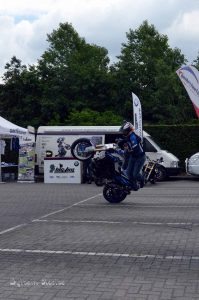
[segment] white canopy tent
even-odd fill
[[[0,116],[0,141],[3,139],[7,138],[18,137],[19,139],[23,139],[23,137],[27,136],[29,130],[22,127],[16,125],[12,123]],[[1,166],[1,148],[0,151],[0,182],[2,181]]]
[[[20,137],[26,135],[28,132],[28,130],[19,126],[16,125],[7,120],[0,116],[0,137],[9,136],[15,136]]]

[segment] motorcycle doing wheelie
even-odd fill
[[[117,145],[115,144],[93,145],[89,139],[85,138],[80,138],[75,141],[71,146],[71,152],[73,156],[80,161],[84,161],[92,158],[92,171],[96,177],[104,178],[106,181],[103,190],[103,195],[106,200],[111,203],[119,203],[125,199],[127,195],[129,195],[133,189],[133,185],[125,175],[121,171],[122,158],[116,153]]]

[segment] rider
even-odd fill
[[[143,167],[146,159],[146,156],[141,143],[141,137],[140,137],[136,134],[135,134],[133,125],[129,122],[125,121],[123,125],[121,126],[119,131],[124,135],[125,141],[128,145],[128,163],[126,171],[128,177],[132,184],[134,190],[138,190],[139,188],[144,186],[144,178],[142,172]],[[139,181],[139,186],[138,184]]]

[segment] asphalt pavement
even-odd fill
[[[158,183],[154,185],[149,183],[144,188],[132,193],[121,204],[109,204],[102,196],[103,187],[98,187],[93,184],[75,184],[11,183],[0,184],[0,299],[56,300],[70,299],[79,300],[111,299],[132,300],[186,300],[199,299],[199,180],[191,177],[181,177]]]

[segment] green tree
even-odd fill
[[[108,67],[109,59],[107,55],[108,53],[105,48],[86,43],[85,39],[81,38],[71,25],[67,23],[61,23],[58,29],[48,35],[49,48],[44,53],[39,61],[38,69],[43,88],[42,105],[42,117],[46,124],[51,120],[54,114],[59,115],[59,122],[62,124],[70,112],[74,109],[80,110],[86,108],[95,109],[101,112],[104,108],[104,105],[108,106],[109,94],[109,80]]]
[[[39,100],[40,96],[40,87],[35,67],[29,67],[29,69],[18,59],[14,56],[12,57],[10,62],[6,64],[5,68],[6,72],[5,72],[3,77],[4,83],[1,87],[0,97],[1,107],[1,115],[13,122],[19,125],[24,126],[30,125],[35,126],[39,126],[40,112],[40,104]]]
[[[186,62],[185,57],[178,48],[172,49],[168,44],[168,36],[159,34],[154,25],[150,25],[145,20],[136,31],[131,29],[126,35],[127,41],[122,44],[121,53],[116,64],[109,66],[109,59],[107,50],[103,47],[88,43],[76,32],[70,23],[61,23],[58,28],[47,35],[48,47],[39,60],[37,66],[27,66],[14,56],[5,66],[4,81],[0,86],[1,115],[22,126],[32,125],[37,127],[42,124],[48,125],[81,124],[98,125],[113,124],[119,124],[121,117],[132,121],[132,105],[131,92],[135,93],[141,99],[144,124],[161,123],[165,124],[182,123],[196,119],[195,113],[184,88],[176,74],[177,69]],[[199,55],[194,62],[199,69]]]
[[[195,60],[194,59],[192,64],[199,70],[199,51]]]
[[[65,124],[72,125],[91,125],[95,126],[100,125],[98,126],[107,125],[117,125],[121,124],[122,120],[121,116],[120,115],[116,115],[113,111],[100,112],[89,109],[85,109],[81,111],[80,112],[75,110],[70,113],[67,120],[66,119]]]
[[[121,54],[118,58],[118,62],[111,69],[113,75],[117,83],[117,106],[123,114],[128,117],[132,116],[131,92],[135,92],[142,102],[143,118],[146,123],[166,123],[183,122],[188,116],[192,116],[192,112],[189,104],[185,98],[183,89],[177,77],[176,71],[179,67],[186,62],[185,57],[178,48],[171,49],[168,44],[168,36],[159,34],[154,25],[150,25],[145,20],[137,30],[130,29],[127,34],[127,42],[122,44]]]

